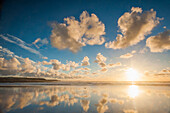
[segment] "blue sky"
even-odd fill
[[[15,55],[20,56],[24,58],[28,58],[36,62],[40,61],[41,62],[45,60],[49,62],[52,59],[56,59],[60,61],[64,64],[68,61],[74,61],[81,64],[81,62],[85,56],[88,56],[90,64],[86,66],[91,69],[95,72],[101,69],[94,61],[96,60],[96,54],[100,53],[107,58],[106,64],[120,62],[124,66],[132,67],[143,73],[146,70],[151,71],[155,70],[160,71],[163,69],[168,69],[170,61],[170,52],[168,51],[170,46],[169,44],[165,47],[163,51],[159,52],[151,52],[149,48],[146,45],[146,40],[151,36],[155,36],[159,33],[161,33],[169,29],[170,25],[169,22],[170,18],[169,13],[169,8],[170,2],[167,0],[148,0],[120,0],[101,0],[97,1],[93,0],[62,1],[50,0],[21,0],[4,0],[2,6],[0,22],[0,32],[1,36],[0,41],[0,46],[9,50],[15,53]],[[104,29],[105,34],[101,36],[105,38],[105,43],[98,45],[96,44],[83,46],[78,52],[74,53],[68,49],[60,50],[51,45],[51,40],[50,40],[53,28],[51,27],[51,23],[55,22],[60,23],[64,23],[64,18],[73,16],[76,20],[80,21],[79,18],[83,11],[87,11],[90,16],[93,12],[97,17],[104,25],[105,31]],[[118,30],[120,31],[118,24],[119,18],[127,12],[131,12],[131,7],[138,7],[142,9],[142,13],[146,11],[153,9],[156,13],[156,17],[159,17],[159,24],[155,25],[152,29],[149,34],[145,35],[145,39],[141,40],[137,44],[131,45],[125,48],[118,49],[106,48],[104,44],[110,41],[115,41],[117,34],[122,34]],[[24,41],[26,46],[31,48],[39,52],[41,54],[36,54],[29,51],[30,50],[25,49],[18,45],[3,39],[2,36],[10,37],[8,36],[10,35],[14,36]],[[41,42],[35,43],[40,47],[38,48],[32,43],[39,38],[42,40],[46,38],[47,44],[40,46]],[[131,58],[120,58],[120,56],[129,53],[134,50],[137,51],[131,55],[134,57]],[[114,68],[107,71],[108,72],[103,74],[109,76],[110,72],[117,69],[119,67]],[[145,48],[147,52],[141,53],[140,51]],[[48,59],[42,59],[42,57],[48,57]],[[162,27],[166,26],[166,28]],[[50,67],[49,65],[46,67]]]

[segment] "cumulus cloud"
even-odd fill
[[[146,46],[149,47],[151,52],[163,52],[165,50],[170,50],[170,30],[166,30],[166,31],[160,33],[155,36],[152,36],[148,38],[146,42]]]
[[[168,27],[165,26],[162,28],[166,29]]]
[[[99,71],[103,72],[107,72],[108,69],[106,68],[107,66],[108,65],[104,62],[108,59],[105,57],[100,53],[98,53],[96,57],[96,60],[93,62],[97,63],[98,63],[98,64],[102,69]]]
[[[59,61],[55,59],[54,59],[50,60],[50,62],[44,61],[43,60],[42,64],[47,65],[51,65],[52,63],[53,67],[54,70],[58,70],[62,69],[64,71],[70,71],[71,68],[75,68],[79,66],[79,64],[73,61],[67,61],[67,63],[65,64],[63,64]]]
[[[78,68],[81,70],[88,71],[92,69],[86,67],[84,68]]]
[[[85,67],[77,68],[81,65],[81,66],[85,66],[90,65],[89,60],[89,59],[86,55],[83,60],[81,64],[79,63],[77,63],[73,61],[66,61],[66,63],[64,64],[60,62],[60,61],[56,59],[52,59],[49,61],[35,62],[31,60],[28,58],[23,58],[16,55],[12,52],[7,49],[0,46],[0,71],[1,75],[15,75],[20,76],[39,77],[48,77],[62,79],[80,79],[84,78],[88,79],[87,75],[91,75],[98,74],[94,72],[89,68]],[[108,68],[119,66],[121,66],[121,64],[120,62],[113,64],[115,63],[106,64],[105,62],[107,58],[105,57],[100,53],[98,54],[97,54],[95,62],[97,62],[101,69],[97,71],[106,72],[107,72]],[[18,63],[16,62],[14,62],[18,65],[13,65],[12,61],[17,61],[18,59]],[[6,57],[6,55],[10,57],[7,58],[11,60],[7,60],[3,57]],[[8,68],[6,65],[8,64],[9,64]],[[48,66],[46,68],[46,65],[50,65]],[[11,67],[9,67],[10,66],[11,64]],[[5,64],[5,66],[3,65]],[[4,62],[5,60],[5,63]]]
[[[106,67],[106,63],[102,62],[101,62],[99,63],[98,63],[102,68],[105,67]]]
[[[55,59],[50,60],[51,64],[52,62],[53,68],[54,70],[58,70],[62,68],[61,63],[61,62]]]
[[[102,53],[98,53],[96,57],[96,60],[93,62],[97,63],[104,62],[108,59],[101,54]]]
[[[75,68],[79,66],[79,63],[77,63],[73,61],[67,61],[67,64],[71,66],[69,67]]]
[[[130,53],[127,53],[123,55],[120,56],[120,58],[128,59],[129,58],[133,57],[133,54],[137,52],[134,50]]]
[[[21,76],[33,76],[31,77],[40,76],[44,77],[46,76],[46,72],[43,70],[47,70],[47,67],[45,67],[38,62],[39,63],[37,63],[33,61],[28,58],[23,58],[14,54],[14,53],[7,49],[2,47],[1,45],[0,48],[0,74],[3,75],[16,76],[14,75]]]
[[[106,72],[108,71],[108,68],[111,68],[123,65],[120,63],[121,62],[107,64],[106,62],[107,58],[100,53],[98,53],[96,57],[96,60],[94,62],[98,64],[100,67],[101,68],[103,68],[97,71]],[[134,53],[137,51],[132,51]],[[92,72],[92,74],[93,74],[93,73]]]
[[[10,70],[14,70],[18,69],[18,67],[21,63],[15,58],[13,58],[9,60],[4,59],[3,62],[3,66],[2,67],[4,68],[8,68]]]
[[[51,62],[43,61],[42,60],[42,64],[45,65],[51,65],[52,63]]]
[[[119,49],[125,48],[129,46],[135,45],[140,42],[140,41],[145,39],[145,35],[146,36],[151,33],[152,29],[159,24],[160,18],[156,17],[156,10],[155,12],[152,8],[150,11],[144,11],[142,14],[142,9],[138,7],[132,7],[131,10],[131,12],[125,12],[118,20],[118,25],[122,34],[118,34],[115,41],[106,43],[105,42],[105,46],[106,48]]]
[[[4,59],[5,58],[0,58],[0,74],[3,75],[12,75],[10,74],[14,75],[20,71],[21,70],[20,67],[21,63],[15,58],[14,57],[8,60]]]
[[[80,75],[79,74],[83,75],[87,75],[91,73],[89,72],[91,69],[86,67],[84,68],[78,68],[73,70],[68,74],[73,75],[78,75],[76,74]]]
[[[107,68],[103,68],[102,67],[101,72],[107,72],[108,69]]]
[[[83,12],[80,16],[80,21],[76,20],[75,17],[70,17],[64,18],[65,23],[60,23],[52,22],[51,25],[52,29],[52,33],[50,37],[52,46],[57,48],[61,50],[65,49],[69,49],[70,51],[75,52],[79,51],[82,46],[86,46],[86,44],[91,45],[100,45],[104,43],[105,42],[105,38],[103,36],[105,33],[105,25],[100,21],[99,21],[98,17],[94,14],[89,15],[87,11],[83,11]]]
[[[34,65],[34,62],[31,62],[33,61],[28,58],[26,58],[25,57],[24,62],[21,66],[22,68],[22,72],[25,73],[31,73],[35,72],[36,68]]]
[[[66,64],[62,64],[59,60],[55,59],[53,59],[48,62],[49,61],[35,62],[33,61],[28,58],[23,58],[16,55],[14,53],[7,49],[0,46],[0,75],[5,75],[16,76],[14,75],[20,76],[39,77],[43,77],[63,79],[76,79],[85,78],[84,74],[85,75],[89,74],[91,69],[89,68],[85,68],[77,69],[78,66],[79,68],[79,63],[77,63],[73,61],[67,61]],[[9,60],[4,59],[7,57]],[[44,67],[47,65],[49,65],[48,67]],[[69,71],[70,72],[65,72],[65,71]]]
[[[51,36],[50,37],[51,41],[51,45],[54,47],[60,49],[58,50],[62,50],[68,48],[70,51],[75,52],[79,51],[82,46],[82,44],[78,42],[68,34],[68,30],[66,26],[67,25],[55,23],[52,23],[51,25],[53,29],[52,32]]]
[[[2,55],[0,59],[0,74],[3,75],[18,75],[22,73],[31,73],[36,71],[36,63],[28,58],[25,58],[25,59],[14,54],[14,53],[7,49],[2,47],[0,47],[0,54]],[[7,60],[8,59],[10,60]]]
[[[66,65],[62,64],[61,66],[62,66],[63,71],[70,71],[70,67],[67,63]]]
[[[36,63],[31,60],[28,58],[19,58],[19,57],[17,58],[13,57],[8,60],[4,58],[0,58],[0,75],[9,75],[7,76],[12,75],[26,76],[30,76],[34,77],[41,72],[41,68],[39,67],[38,69]]]
[[[81,65],[83,66],[87,66],[90,65],[89,60],[89,59],[86,55],[82,61]]]

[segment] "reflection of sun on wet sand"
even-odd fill
[[[128,89],[128,95],[130,98],[134,98],[139,95],[140,92],[138,86],[134,85],[130,85]]]

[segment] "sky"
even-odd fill
[[[52,0],[3,0],[0,8],[0,76],[14,76],[37,77],[42,77],[75,80],[106,80],[113,81],[117,80],[121,81],[128,80],[170,80],[170,31],[169,29],[170,25],[169,21],[170,19],[169,10],[170,0],[106,0],[75,0],[71,1],[64,0],[60,1]]]

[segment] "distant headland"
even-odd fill
[[[31,77],[33,78],[23,77],[0,77],[0,83],[9,83],[22,82],[55,82],[60,80],[52,79],[38,78],[35,78]]]

